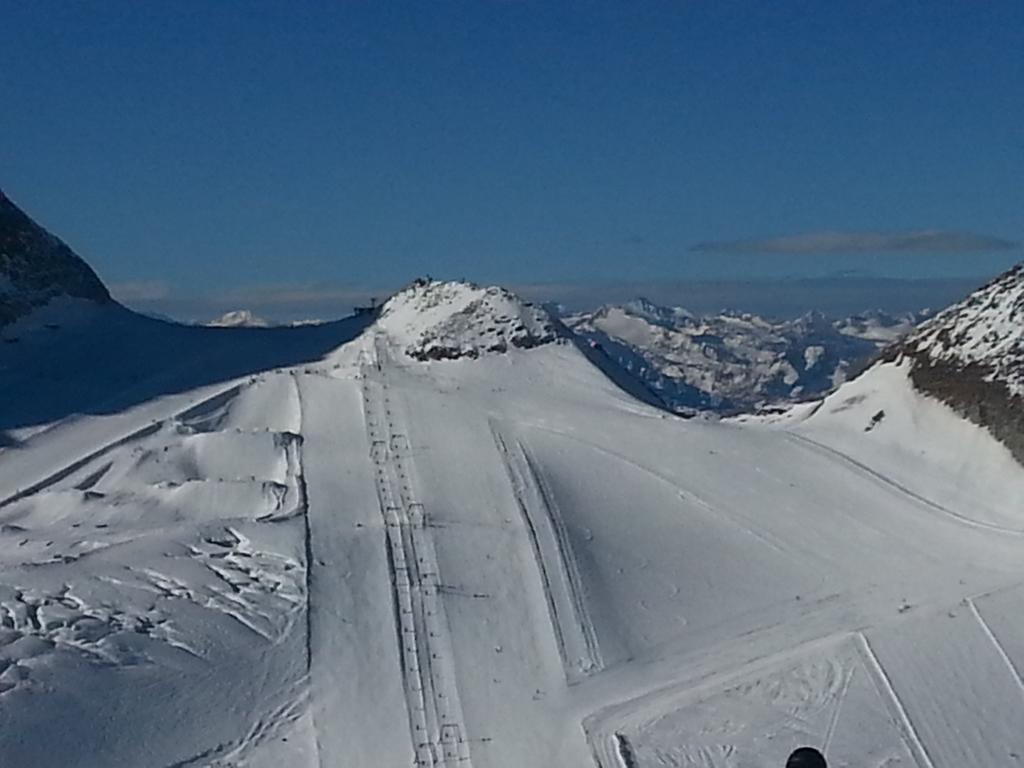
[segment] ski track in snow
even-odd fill
[[[495,441],[504,462],[544,586],[552,625],[562,658],[567,681],[570,685],[605,668],[593,624],[587,607],[580,576],[564,522],[524,446],[517,440],[509,447],[497,424],[492,419],[491,426]]]
[[[857,638],[864,655],[869,664],[869,668],[877,685],[886,698],[888,704],[893,708],[906,736],[913,746],[917,758],[922,768],[934,768],[934,765],[888,675],[864,633],[858,633]]]
[[[981,521],[951,509],[923,496],[864,463],[839,450],[804,435],[789,431],[785,431],[786,437],[796,443],[809,447],[822,455],[836,459],[852,467],[857,471],[877,482],[892,489],[916,503],[966,526],[1016,536],[1024,536],[1024,530]]]
[[[1010,658],[1003,644],[997,637],[988,623],[979,610],[975,599],[968,599],[967,603],[974,617],[990,641],[1011,675],[1023,697],[1024,695],[1024,678],[1022,678],[1020,671]]]
[[[42,578],[22,579],[31,586],[19,587],[19,571],[8,568],[0,594],[0,698],[40,687],[33,679],[50,664],[87,663],[90,667],[111,669],[152,668],[167,664],[195,670],[209,663],[209,643],[194,634],[196,626],[183,626],[178,615],[185,603],[211,616],[226,619],[268,650],[285,642],[306,610],[306,595],[301,580],[306,568],[297,558],[265,548],[251,538],[249,526],[273,526],[304,514],[304,493],[294,485],[302,475],[297,431],[224,429],[202,423],[265,379],[255,376],[164,415],[146,412],[144,425],[114,439],[6,497],[0,506],[21,515],[16,506],[28,504],[29,527],[14,526],[29,543],[33,536],[65,535],[52,549],[65,548],[43,560],[29,556],[22,566],[39,572]],[[267,446],[284,471],[283,482],[252,477],[243,482],[219,479],[222,490],[229,495],[246,483],[263,487],[265,509],[244,517],[223,517],[191,529],[187,526],[154,531],[167,542],[146,560],[111,565],[106,552],[115,546],[132,549],[139,534],[123,536],[106,522],[89,523],[89,510],[69,506],[76,493],[99,506],[107,495],[114,499],[107,514],[133,503],[132,494],[150,488],[155,498],[210,481],[199,465],[183,471],[200,473],[183,481],[146,478],[134,490],[94,491],[112,471],[122,472],[132,462],[159,472],[160,463],[145,464],[146,456],[167,458],[158,448],[172,433],[197,452],[187,461],[203,461],[203,450],[218,444],[203,441],[225,435]],[[257,720],[246,735],[225,740],[171,766],[241,766],[250,752],[290,729],[306,709],[304,689],[297,688],[266,699],[277,708]],[[48,568],[56,575],[85,557],[100,554],[97,565],[54,587]],[[68,496],[63,519],[47,522],[48,496],[60,501]],[[76,550],[76,528],[99,539],[92,550]],[[186,466],[173,460],[165,461],[170,478]],[[218,497],[214,496],[192,498],[202,504]],[[214,451],[209,457],[214,468],[220,460]],[[161,645],[181,656],[167,655]]]
[[[471,758],[456,685],[454,659],[448,637],[444,606],[438,594],[443,590],[431,534],[422,505],[414,497],[408,464],[410,450],[407,436],[398,428],[398,409],[391,399],[387,378],[390,357],[387,337],[379,333],[374,339],[375,360],[363,364],[363,391],[367,431],[376,473],[378,497],[386,531],[388,562],[391,573],[407,706],[416,766],[471,767]]]

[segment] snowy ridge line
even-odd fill
[[[514,444],[514,449],[510,449],[496,423],[491,419],[491,431],[510,480],[517,506],[521,514],[541,576],[550,617],[568,684],[572,685],[589,675],[601,670],[605,666],[581,586],[581,580],[564,523],[525,448],[518,439]]]
[[[403,682],[416,768],[472,766],[455,677],[454,656],[449,639],[443,603],[439,597],[438,564],[432,538],[426,523],[422,505],[415,499],[406,458],[410,451],[407,437],[397,430],[385,369],[390,360],[387,338],[379,333],[374,339],[375,363],[363,365],[362,390],[371,458],[375,466],[378,499],[385,527],[387,561],[391,577]]]
[[[273,737],[300,718],[308,703],[304,694],[288,697],[285,703],[274,710],[270,717],[261,719],[254,723],[247,734],[242,738],[219,744],[183,760],[170,764],[165,768],[217,768],[221,766],[234,766],[242,763],[226,762],[244,758],[246,753]]]
[[[880,694],[888,701],[904,730],[906,737],[910,740],[915,752],[915,758],[923,768],[934,768],[934,764],[923,744],[913,724],[888,675],[863,632],[856,632],[856,637],[865,660]]]
[[[1024,536],[1024,530],[981,521],[975,519],[937,503],[901,484],[889,477],[841,451],[804,435],[789,431],[784,431],[785,436],[793,442],[810,447],[819,453],[834,457],[849,465],[863,474],[913,500],[962,524],[975,528],[1016,536]]]
[[[186,408],[162,419],[154,420],[144,426],[110,442],[54,472],[26,488],[20,490],[0,501],[0,509],[43,490],[63,480],[102,456],[135,440],[145,438],[159,431],[168,420],[181,420],[187,418],[195,412],[211,406],[215,407],[222,402],[230,399],[240,391],[241,385],[235,384],[230,387],[190,405]]]

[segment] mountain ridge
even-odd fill
[[[916,389],[945,403],[966,419],[987,429],[1010,449],[1016,459],[1024,465],[1024,266],[1022,262],[939,314],[883,353],[881,362],[909,362],[909,377]]]
[[[90,266],[64,242],[38,224],[24,212],[0,189],[0,327],[9,324],[56,298],[63,296],[104,304],[114,302],[108,290]]]

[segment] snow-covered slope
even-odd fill
[[[831,396],[808,418],[742,424],[678,419],[633,397],[601,351],[574,342],[551,316],[500,289],[420,281],[391,299],[381,312],[304,328],[209,328],[165,324],[103,302],[79,301],[75,323],[49,322],[67,309],[55,300],[8,326],[19,341],[0,346],[0,754],[0,764],[39,767],[335,768],[340,766],[644,768],[770,768],[801,743],[819,745],[836,765],[918,766],[1011,765],[1024,751],[1024,682],[1024,470],[989,433],[914,387],[911,355],[878,365]],[[992,366],[1001,382],[994,346],[969,364]]]
[[[611,382],[574,343],[514,344],[516,334],[547,338],[546,325],[508,294],[458,285],[427,284],[401,294],[354,340],[358,327],[265,330],[184,328],[156,323],[103,326],[105,345],[131,355],[149,344],[167,359],[163,396],[124,398],[120,407],[23,427],[0,453],[0,752],[14,766],[407,766],[452,768],[778,766],[798,743],[821,746],[836,765],[1009,765],[1024,749],[1024,704],[1016,671],[1024,664],[1024,469],[1001,458],[989,473],[957,472],[956,443],[994,462],[993,439],[934,400],[916,399],[866,432],[869,376],[846,385],[810,419],[783,429],[678,419],[635,400]],[[181,366],[209,369],[226,352],[249,346],[247,372],[185,386]],[[879,469],[828,445],[829,432],[885,438],[872,446],[888,465]],[[904,396],[905,369],[891,364],[871,387]],[[30,352],[70,354],[75,347],[33,347],[61,336],[40,334],[19,346],[26,371]],[[305,346],[309,358],[330,332],[336,340],[315,360],[283,365],[282,350]],[[951,429],[941,450],[904,441]],[[24,423],[33,412],[27,382],[17,394]],[[434,343],[459,355],[428,353]]]
[[[908,332],[919,317],[894,318],[874,311],[835,322],[815,313],[789,321],[771,321],[748,313],[698,317],[680,308],[660,307],[642,298],[620,306],[606,306],[594,312],[567,316],[566,325],[607,351],[610,356],[654,390],[668,406],[680,412],[708,410],[729,414],[819,397],[858,372],[882,347]]]
[[[472,358],[491,352],[505,352],[513,348],[529,348],[552,342],[559,336],[558,325],[545,310],[523,301],[505,289],[497,287],[480,287],[469,283],[417,280],[389,300],[381,309],[379,325],[401,346],[403,353],[418,360]]]
[[[0,328],[59,297],[103,304],[111,301],[109,294],[90,267],[65,244],[35,223],[25,214],[0,189]]]
[[[889,348],[874,365],[813,408],[800,410],[775,420],[775,424],[790,428],[794,435],[926,500],[936,508],[962,515],[980,524],[1009,529],[1020,528],[1024,498],[1020,469],[1024,458],[1024,419],[1021,386],[1024,381],[1024,271],[1019,265],[938,315]]]
[[[902,353],[923,365],[944,366],[960,371],[977,366],[983,369],[985,381],[1002,384],[1011,395],[1024,395],[1024,263],[1013,268],[973,293],[964,300],[944,311],[905,340],[899,348]]]

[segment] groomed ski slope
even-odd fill
[[[834,766],[1009,766],[1024,758],[1024,519],[1019,518],[1021,469],[1006,463],[999,478],[962,469],[963,454],[947,449],[915,452],[910,441],[947,432],[957,417],[893,381],[868,385],[913,407],[900,432],[872,444],[859,416],[845,425],[828,402],[812,417],[772,425],[709,423],[670,417],[623,394],[568,341],[466,359],[420,362],[407,356],[408,335],[395,336],[383,321],[317,362],[268,369],[135,403],[116,413],[70,418],[45,431],[26,430],[0,454],[0,755],[13,766],[442,766],[777,767],[798,743],[825,747]],[[1001,448],[982,433],[971,446],[996,456]],[[956,483],[931,482],[956,471]]]

